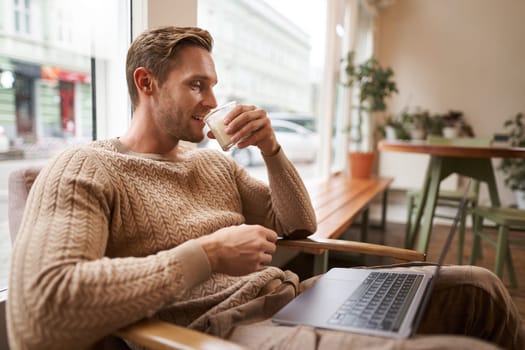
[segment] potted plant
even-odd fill
[[[503,172],[505,185],[515,192],[519,209],[520,208],[525,209],[525,159],[513,158],[504,158],[501,162],[499,168]],[[510,118],[504,122],[504,127],[508,133],[509,141],[509,145],[513,147],[525,147],[525,130],[523,122],[523,113],[519,113],[514,117]]]
[[[428,111],[420,108],[416,108],[414,112],[410,112],[406,107],[401,114],[401,121],[405,129],[410,135],[410,139],[417,140],[421,140],[425,138],[428,130],[430,126],[430,115]]]
[[[463,112],[459,111],[450,110],[447,114],[443,115],[442,118],[444,124],[442,132],[444,137],[451,138],[455,138],[459,136],[463,117]]]
[[[438,136],[443,136],[443,133],[444,123],[441,116],[439,115],[433,115],[429,117],[428,123],[426,128],[426,132],[427,138],[429,135]]]
[[[349,152],[349,156],[351,167],[351,172],[353,177],[369,177],[372,171],[376,156],[375,146],[373,142],[369,141],[365,144],[372,145],[371,149],[363,149],[364,133],[362,129],[363,122],[363,118],[369,118],[370,125],[373,125],[372,117],[374,113],[384,111],[386,107],[385,99],[394,93],[398,92],[396,84],[393,78],[393,70],[389,68],[383,68],[375,58],[371,58],[360,64],[355,64],[355,53],[351,50],[344,61],[345,63],[344,71],[347,79],[343,85],[347,87],[355,87],[358,94],[357,119],[357,123],[349,128],[351,138],[350,142],[354,147],[357,152]],[[356,164],[357,159],[362,160],[365,164]],[[368,130],[375,130],[371,126]],[[373,138],[370,134],[366,137]]]
[[[449,110],[446,114],[436,116],[436,118],[440,120],[441,126],[441,132],[442,136],[449,138],[464,137],[474,137],[473,131],[471,127],[465,120],[462,111],[453,110]]]
[[[390,141],[397,140],[410,140],[410,135],[406,130],[402,122],[393,116],[391,115],[387,117],[384,125],[381,129],[383,135],[386,139]]]

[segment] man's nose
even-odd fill
[[[217,101],[213,91],[209,91],[208,95],[207,93],[202,104],[211,109],[217,107]]]

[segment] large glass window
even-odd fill
[[[198,25],[210,31],[215,39],[214,55],[219,81],[215,91],[219,104],[232,100],[262,107],[268,111],[278,139],[287,155],[296,165],[303,178],[308,181],[316,176],[319,145],[319,86],[322,78],[325,22],[325,1],[311,0],[256,0],[252,1],[236,0],[223,0],[218,7],[216,0],[198,0]],[[246,166],[253,175],[264,180],[267,174],[257,148],[250,147],[243,150],[234,149],[229,152],[238,162]],[[200,146],[219,148],[215,141],[205,140]]]
[[[96,137],[105,138],[121,132],[129,119],[129,108],[125,80],[125,53],[130,40],[130,9],[129,0],[108,1],[102,0],[79,1],[61,0],[3,0],[0,15],[0,232],[0,291],[7,287],[11,242],[8,229],[7,206],[7,186],[8,176],[13,170],[31,165],[43,165],[55,153],[72,144],[89,142]],[[120,129],[114,125],[123,125]]]

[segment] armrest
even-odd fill
[[[158,320],[146,319],[119,330],[114,334],[118,337],[139,345],[155,350],[182,349],[208,349],[219,350],[226,349],[239,350],[244,348],[236,344],[214,336]]]
[[[279,239],[276,243],[280,246],[295,248],[324,249],[373,255],[389,257],[403,261],[426,261],[426,254],[418,251],[382,245],[361,242],[323,238],[319,238],[313,235],[305,239]]]

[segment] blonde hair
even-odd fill
[[[143,67],[149,70],[160,86],[166,81],[168,73],[177,63],[177,54],[184,46],[195,46],[202,47],[211,53],[213,46],[213,39],[209,32],[200,28],[192,27],[164,26],[147,30],[138,36],[132,43],[127,52],[126,65],[126,76],[129,94],[134,111],[138,103],[138,92],[134,80],[134,72],[139,67]]]

